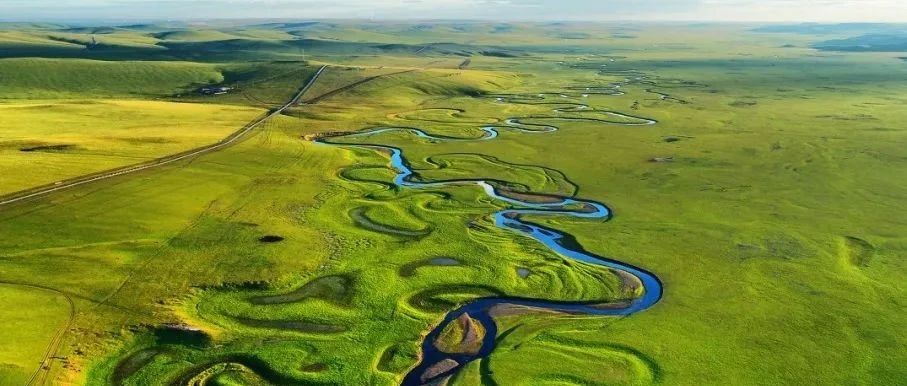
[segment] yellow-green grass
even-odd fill
[[[324,71],[319,79],[308,92],[304,99],[306,102],[320,101],[342,92],[347,89],[354,87],[359,87],[367,82],[374,81],[375,77],[409,70],[408,68],[379,68],[359,67],[331,66]]]
[[[55,341],[61,331],[66,329],[71,318],[71,307],[66,295],[45,289],[6,283],[0,283],[0,348],[0,383],[11,385],[28,383],[41,367],[46,355],[53,355],[48,351],[55,347]]]
[[[623,319],[542,314],[500,316],[499,348],[487,359],[472,364],[454,379],[454,384],[894,384],[905,378],[903,264],[905,224],[894,213],[903,206],[905,169],[902,99],[904,69],[885,58],[856,56],[805,57],[775,63],[775,37],[748,44],[739,31],[722,27],[678,34],[703,57],[682,56],[683,46],[651,47],[657,28],[644,41],[619,40],[625,48],[639,47],[614,63],[602,56],[546,53],[527,59],[477,59],[481,71],[431,70],[385,77],[289,113],[237,146],[188,163],[50,196],[0,213],[0,268],[17,281],[33,280],[83,296],[93,312],[80,317],[63,347],[67,371],[55,360],[54,378],[93,384],[113,383],[119,373],[124,384],[164,384],[181,379],[317,384],[396,384],[415,362],[419,339],[447,311],[472,298],[500,294],[563,300],[602,300],[625,296],[611,272],[565,261],[529,239],[492,227],[487,214],[503,207],[472,186],[415,191],[392,188],[387,156],[363,149],[339,149],[300,141],[305,133],[385,126],[420,127],[433,134],[478,137],[482,126],[512,117],[550,115],[555,106],[497,102],[480,94],[557,92],[571,86],[605,85],[625,76],[598,72],[603,63],[616,69],[640,69],[655,84],[626,84],[627,96],[553,97],[546,102],[578,102],[659,120],[656,126],[630,127],[564,120],[542,120],[562,127],[557,133],[529,134],[502,129],[499,139],[481,142],[432,142],[403,133],[385,133],[357,141],[398,146],[425,178],[495,178],[535,192],[570,194],[607,203],[617,215],[611,222],[543,217],[529,219],[573,234],[588,250],[654,271],[665,283],[665,298],[651,310]],[[154,333],[164,323],[185,323],[210,334],[210,344],[190,333]],[[350,212],[362,208],[384,227],[363,227]],[[414,59],[370,57],[361,62],[413,63]],[[690,103],[662,100],[648,88],[658,89]],[[734,51],[750,51],[762,57],[731,61]],[[294,293],[312,283],[334,283],[324,289]],[[434,257],[454,258],[458,265],[430,264]],[[385,229],[432,231],[418,237]],[[265,235],[283,236],[281,243],[260,243]],[[339,75],[331,84],[349,84]],[[517,269],[531,269],[523,279]]]
[[[152,49],[162,50],[165,48],[154,45],[159,41],[153,37],[143,33],[122,30],[111,34],[99,34],[77,33],[66,31],[55,31],[48,34],[48,39],[57,41],[61,41],[88,46],[91,45],[101,45],[118,46],[123,48]]]
[[[156,33],[152,34],[155,38],[162,40],[185,41],[205,41],[222,40],[235,39],[239,38],[238,36],[215,30],[202,30],[189,29],[185,30],[175,30]]]
[[[26,283],[37,283],[64,291],[83,300],[74,330],[68,331],[60,355],[67,359],[54,361],[51,379],[60,376],[84,383],[86,365],[110,350],[119,348],[123,326],[179,321],[170,310],[171,304],[186,294],[192,286],[266,280],[314,270],[326,258],[326,243],[311,229],[295,227],[296,208],[312,205],[323,184],[312,182],[328,179],[325,166],[344,162],[341,156],[308,151],[295,145],[296,139],[266,130],[223,153],[212,154],[194,161],[142,173],[136,178],[126,178],[77,189],[2,212],[3,239],[0,253],[5,279]],[[274,232],[288,238],[279,248],[263,249],[257,238]],[[287,209],[280,217],[271,209],[274,204]],[[131,218],[129,227],[121,225],[126,218]],[[203,244],[195,237],[212,238]],[[285,119],[264,125],[271,128]],[[61,373],[63,363],[70,369]],[[286,202],[278,197],[294,197]]]
[[[263,110],[254,108],[218,105],[131,100],[102,100],[64,101],[54,100],[0,104],[0,194],[5,194],[74,177],[141,162],[217,142],[262,114]]]
[[[42,280],[51,286],[62,286],[102,304],[94,315],[81,320],[93,331],[118,331],[123,324],[179,322],[211,323],[225,350],[206,352],[187,352],[185,358],[199,363],[216,358],[219,352],[249,352],[249,339],[277,334],[293,337],[295,333],[237,327],[234,315],[249,315],[270,318],[283,316],[310,317],[313,313],[331,317],[350,326],[350,333],[370,342],[366,345],[330,340],[321,341],[320,352],[349,352],[349,362],[375,367],[375,350],[393,346],[398,353],[379,363],[386,371],[374,380],[390,383],[411,363],[420,331],[426,328],[450,305],[478,295],[502,292],[540,296],[595,299],[613,297],[618,284],[612,274],[591,268],[561,269],[561,261],[553,256],[539,262],[537,256],[547,252],[534,246],[527,253],[502,230],[476,231],[477,240],[457,240],[472,217],[494,211],[476,188],[457,189],[454,201],[439,200],[435,194],[395,195],[371,184],[352,181],[332,188],[315,181],[340,182],[334,178],[341,167],[354,163],[350,152],[306,143],[279,131],[281,122],[292,123],[285,117],[262,133],[225,152],[206,156],[186,167],[143,173],[147,177],[112,181],[90,189],[79,189],[7,211],[2,231],[16,242],[2,247],[5,265],[25,279],[52,260],[61,268]],[[248,296],[248,291],[207,290],[185,306],[176,307],[178,299],[192,287],[265,280],[274,282],[274,292],[290,289],[304,281],[330,255],[337,261],[322,268],[323,274],[353,274],[357,279],[356,309],[348,311],[334,310],[318,302],[268,310],[243,310],[237,296]],[[373,261],[398,249],[399,237],[360,228],[346,213],[365,202],[350,201],[347,197],[365,194],[385,200],[399,210],[415,205],[446,214],[430,220],[439,231],[406,254],[397,255],[391,265],[373,266]],[[78,350],[86,356],[68,354],[67,363],[81,363],[122,347],[78,333],[68,338],[67,354]],[[403,280],[397,267],[441,253],[462,256],[464,267],[423,267],[415,279]],[[345,359],[306,355],[313,361],[329,361],[331,372],[312,376],[354,382],[370,379],[366,373],[335,367]],[[291,367],[307,351],[297,344],[283,343],[269,346],[263,355]],[[186,367],[153,366],[132,378],[132,382],[155,379]],[[397,318],[379,317],[395,309],[412,315],[384,336],[373,333]],[[386,159],[369,152],[358,152],[373,168],[386,169]],[[105,379],[122,357],[114,356],[91,379]],[[516,267],[533,264],[539,274],[525,281],[516,274]],[[267,233],[287,237],[283,243],[266,246],[256,240]],[[513,265],[496,264],[504,251],[517,259]],[[48,226],[55,228],[53,240],[35,232]],[[407,300],[414,294],[422,294],[418,309]],[[120,204],[103,205],[116,197],[131,197]],[[85,373],[70,371],[65,376],[84,380]],[[84,280],[86,271],[105,280]],[[130,227],[119,227],[123,218],[132,218]],[[387,281],[394,282],[394,292],[387,292]],[[298,124],[283,130],[298,132]],[[487,241],[496,246],[490,249],[481,245]],[[360,320],[375,320],[371,323],[355,324]],[[458,203],[468,204],[465,213]]]
[[[477,385],[490,383],[520,385],[549,385],[572,384],[597,385],[642,385],[657,384],[663,381],[661,370],[651,358],[631,347],[574,338],[578,331],[600,331],[604,334],[615,320],[606,318],[572,317],[567,315],[537,314],[516,312],[510,315],[501,316],[496,319],[502,332],[496,351],[486,359],[474,362],[452,379],[451,385]],[[563,323],[573,318],[572,323]]]
[[[800,90],[824,98],[817,102],[797,97],[751,104],[733,103],[747,95],[734,89],[674,89],[675,94],[694,100],[692,106],[657,100],[638,86],[623,97],[593,97],[587,103],[630,112],[635,101],[642,101],[638,113],[662,121],[655,127],[628,127],[563,122],[558,133],[529,135],[505,130],[497,141],[434,143],[398,133],[374,136],[366,141],[400,145],[417,168],[431,168],[432,177],[489,177],[522,183],[534,191],[555,192],[533,176],[540,167],[504,168],[504,164],[541,166],[560,172],[579,187],[580,197],[602,200],[614,208],[618,217],[608,224],[563,219],[538,221],[574,234],[587,248],[653,270],[666,282],[666,298],[653,309],[628,319],[543,317],[523,320],[526,325],[562,326],[566,335],[519,345],[523,350],[497,352],[489,361],[503,381],[519,374],[524,383],[555,381],[621,383],[735,379],[741,383],[819,381],[824,383],[897,380],[900,351],[895,326],[900,324],[894,308],[873,298],[904,298],[896,283],[900,267],[894,258],[904,245],[887,213],[902,194],[884,176],[898,175],[897,151],[902,132],[878,124],[898,120],[899,111],[883,107],[888,96],[864,84],[866,106],[853,106],[850,96],[814,90],[812,84],[800,84]],[[479,283],[488,279],[469,268],[484,263],[483,244],[497,252],[509,249],[514,236],[486,230],[466,233],[478,245],[465,252],[451,249],[462,237],[442,236],[445,248],[432,246],[432,237],[387,254],[370,241],[360,246],[343,237],[344,252],[322,272],[296,281],[291,277],[264,288],[264,293],[283,294],[320,275],[355,272],[362,297],[354,297],[352,307],[341,307],[316,299],[275,307],[252,306],[243,300],[263,290],[205,291],[187,303],[187,320],[234,344],[220,351],[183,350],[181,355],[199,364],[232,350],[255,353],[296,380],[394,383],[411,362],[419,323],[397,316],[419,310],[404,301],[415,287],[441,288],[430,298],[460,301],[495,293],[488,288],[449,287],[460,282]],[[392,76],[298,112],[306,121],[299,135],[312,128],[345,130],[387,124],[418,126],[436,134],[477,135],[476,122],[544,112],[548,107],[498,104],[486,99],[462,96],[468,81],[457,87],[436,87],[458,79],[430,73]],[[364,190],[349,185],[305,222],[324,232],[352,232],[353,240],[395,240],[399,237],[359,228],[345,214],[362,203],[348,201],[347,196],[393,201],[405,208],[436,213],[428,219],[443,236],[466,226],[465,220],[444,219],[473,205],[477,191],[451,189],[452,203],[417,194],[400,194],[383,188],[392,175],[371,151],[356,151],[362,165],[342,175],[368,180]],[[507,264],[480,265],[496,278],[491,288],[498,292],[513,285],[522,294],[538,290],[540,297],[573,298],[597,287],[581,285],[579,292],[550,287],[553,278],[575,270],[545,266],[544,250],[534,248],[531,254],[507,257]],[[344,326],[354,346],[333,335],[244,326],[237,319],[304,320],[310,323]],[[425,251],[455,253],[465,266],[425,268],[424,279],[396,281],[394,265],[426,259]],[[563,84],[597,79],[563,69],[559,77],[515,88],[513,92],[546,91]],[[407,114],[417,109],[461,108],[468,124],[425,125],[425,121],[447,119],[432,112]],[[477,162],[459,162],[436,171],[425,159],[453,153],[475,153]],[[284,341],[254,351],[245,345],[268,336],[308,338],[306,350]],[[135,382],[174,375],[181,368],[154,365],[135,375]],[[560,370],[548,362],[547,354],[586,359]],[[525,266],[546,274],[529,275],[530,287],[520,285],[514,269]],[[297,363],[329,369],[315,374],[291,370]],[[873,358],[860,372],[845,364]],[[482,202],[467,218],[491,212]],[[850,325],[872,333],[861,336],[848,331]],[[648,162],[654,157],[672,157],[673,163]],[[360,316],[387,315],[366,324]],[[349,362],[360,368],[376,367],[370,373],[350,369]],[[553,282],[583,283],[587,279],[567,278]],[[597,151],[589,151],[588,143],[608,144]],[[111,360],[99,370],[102,375],[118,362]],[[802,185],[801,178],[824,182],[820,185]],[[860,116],[862,108],[872,109],[873,119]],[[791,144],[806,142],[811,148],[801,150]],[[798,328],[805,325],[818,332],[805,334]],[[607,361],[608,372],[593,371]],[[801,114],[778,114],[793,107]],[[438,315],[453,304],[432,309]],[[678,136],[679,142],[665,142],[668,136]],[[658,75],[677,77],[666,69]],[[588,284],[608,282],[601,277]]]
[[[153,48],[162,49],[162,47],[153,47],[159,40],[150,34],[140,31],[112,27],[108,28],[38,28],[22,28],[0,31],[0,44],[9,43],[26,43],[50,46],[59,45],[71,46],[75,48],[83,48],[93,44],[111,46],[119,46],[125,48]]]
[[[294,97],[302,86],[307,83],[317,68],[301,61],[286,61],[282,62],[235,63],[218,66],[224,71],[221,85],[231,88],[228,93],[219,95],[201,95],[195,91],[176,95],[171,100],[206,103],[229,104],[267,108],[275,108],[281,106]],[[310,91],[307,95],[313,95]]]
[[[583,340],[603,339],[654,354],[667,379],[683,382],[689,379],[716,379],[771,379],[778,382],[793,382],[804,372],[831,383],[860,379],[896,380],[899,375],[894,357],[900,357],[895,331],[897,306],[868,299],[903,299],[896,275],[904,266],[895,258],[904,247],[897,220],[887,215],[905,194],[896,183],[903,174],[903,159],[897,155],[906,135],[893,124],[904,119],[892,94],[904,88],[903,84],[876,83],[870,75],[899,70],[890,62],[859,58],[830,60],[818,75],[801,73],[794,67],[771,69],[786,76],[784,93],[755,98],[760,89],[774,87],[759,79],[758,71],[736,81],[756,86],[738,89],[725,85],[716,69],[692,71],[662,70],[654,74],[709,84],[705,89],[669,90],[694,102],[689,106],[659,100],[636,86],[625,97],[597,97],[591,101],[629,113],[635,100],[644,105],[637,113],[661,120],[660,126],[645,128],[562,123],[563,130],[546,137],[505,132],[497,141],[469,143],[432,143],[404,134],[383,134],[362,141],[400,145],[424,175],[460,177],[469,173],[464,162],[440,171],[421,160],[447,153],[480,153],[513,163],[537,163],[563,172],[580,187],[581,196],[599,199],[612,205],[619,216],[598,234],[584,222],[565,221],[549,222],[554,227],[568,229],[591,248],[653,270],[666,281],[666,299],[653,310],[614,325],[620,334],[583,333]],[[468,116],[484,114],[500,119],[526,112],[526,106],[488,107],[471,99],[449,99],[421,105],[425,108],[463,108]],[[399,126],[417,126],[439,134],[462,135],[471,125],[450,125],[453,129],[415,120]],[[872,68],[845,76],[838,73],[837,60],[873,64]],[[472,175],[513,178],[489,165],[472,167]],[[825,344],[838,345],[832,356],[802,339],[827,339]],[[732,336],[739,344],[709,344],[704,336]],[[377,111],[370,117],[360,104],[357,111],[366,123],[384,122]],[[857,373],[845,364],[869,357],[874,361]],[[721,358],[721,366],[696,366],[696,358]],[[848,86],[811,82],[817,76],[835,77]],[[817,334],[799,335],[796,326],[823,326]],[[688,338],[684,345],[662,345],[674,336]],[[576,147],[590,143],[607,144],[592,152]],[[651,339],[650,323],[665,334],[661,339]],[[652,163],[655,157],[674,157],[674,163]],[[335,99],[327,112],[353,100]],[[406,86],[384,90],[389,96],[406,91]],[[360,94],[358,99],[383,100],[384,94],[376,93],[374,99]],[[858,337],[850,328],[873,332]],[[759,367],[751,364],[752,356],[761,358]],[[740,314],[753,315],[737,325]],[[798,361],[804,355],[824,358]],[[679,142],[666,142],[667,137],[679,137]],[[724,314],[703,319],[704,314]]]
[[[0,46],[7,48],[0,56],[80,57],[133,59],[154,58],[159,60],[179,58],[206,61],[259,60],[263,58],[304,59],[305,52],[338,61],[361,64],[397,65],[422,58],[420,66],[443,66],[454,69],[467,55],[481,61],[516,55],[509,60],[535,60],[534,51],[559,54],[563,52],[616,56],[622,56],[629,52],[635,56],[664,60],[700,58],[705,56],[732,58],[786,56],[792,53],[802,56],[815,38],[800,34],[772,34],[749,32],[755,25],[734,24],[699,26],[676,24],[649,25],[645,27],[583,23],[556,25],[532,23],[440,23],[429,26],[402,24],[363,25],[349,22],[330,23],[279,23],[249,26],[231,24],[206,26],[142,25],[111,28],[68,28],[51,25],[24,26],[0,31]],[[702,40],[704,30],[712,35]]]
[[[288,101],[314,72],[314,68],[301,61],[207,64],[191,62],[159,61],[110,61],[75,59],[13,58],[0,60],[0,87],[0,100],[113,98],[126,99],[167,99],[211,103],[249,105],[267,107],[279,106]],[[232,88],[231,92],[223,95],[200,95],[199,88],[212,85],[222,85]]]
[[[839,74],[837,59],[815,68],[810,76],[791,66],[771,69],[787,76],[784,85],[757,84],[762,74],[738,75],[735,83],[755,86],[738,89],[726,84],[715,66],[683,71],[655,67],[652,75],[696,81],[709,87],[672,89],[671,93],[694,101],[688,106],[658,99],[631,85],[625,97],[591,97],[587,102],[630,113],[636,100],[643,106],[633,112],[660,120],[660,125],[642,128],[562,122],[560,132],[547,135],[528,135],[504,131],[496,141],[434,143],[404,134],[383,134],[362,141],[400,145],[411,162],[432,177],[492,176],[510,181],[515,176],[491,163],[471,165],[462,162],[440,170],[423,160],[443,154],[476,153],[509,163],[541,165],[565,173],[579,188],[580,196],[609,203],[618,216],[606,226],[571,220],[536,220],[574,234],[586,247],[652,270],[665,281],[666,298],[652,310],[615,323],[602,332],[593,321],[562,322],[581,330],[575,333],[580,341],[631,347],[653,357],[665,382],[685,384],[694,380],[789,383],[893,382],[904,376],[898,364],[904,337],[894,327],[904,322],[896,308],[905,295],[898,278],[905,265],[897,257],[904,252],[903,223],[890,215],[907,193],[896,181],[907,178],[901,150],[907,135],[895,124],[907,118],[895,105],[905,85],[873,80],[872,75],[897,70],[890,62],[855,58],[842,60],[875,65],[849,75]],[[528,112],[526,106],[495,106],[466,97],[421,105],[425,108],[462,108],[466,116],[487,114],[500,119]],[[543,376],[547,357],[532,355],[538,362],[515,358],[518,373],[534,368]],[[455,125],[453,130],[422,122],[409,123],[436,133],[461,135],[469,125]],[[547,188],[525,175],[526,184],[541,190]],[[659,163],[650,159],[673,157],[673,162]],[[816,77],[829,77],[825,83],[814,83]],[[385,90],[393,95],[406,88]],[[503,355],[492,363],[509,360]]]
[[[310,229],[323,233],[331,258],[316,271],[305,275],[289,275],[269,283],[206,290],[197,294],[180,309],[186,323],[203,329],[216,338],[217,346],[200,350],[189,347],[169,346],[192,363],[213,362],[236,351],[248,353],[248,345],[265,338],[269,341],[253,354],[266,359],[270,369],[297,382],[392,383],[412,360],[421,331],[452,306],[478,296],[505,293],[526,296],[596,300],[622,296],[617,279],[607,271],[579,265],[565,271],[561,260],[538,246],[525,246],[511,239],[509,232],[494,229],[482,215],[496,209],[482,198],[483,194],[476,186],[450,190],[447,200],[438,193],[391,192],[380,186],[335,180],[320,197],[317,205],[291,212],[299,221],[293,224],[297,232]],[[417,238],[365,228],[345,214],[373,199],[386,206],[408,210],[430,224],[431,234]],[[345,301],[320,295],[274,304],[256,304],[251,298],[291,293],[308,281],[334,275],[347,277],[351,298]],[[205,241],[214,231],[208,224],[193,231],[177,244],[182,248],[199,248],[236,254],[237,242],[256,243],[254,236],[238,239],[218,237],[223,245],[212,245]],[[149,365],[130,376],[130,384],[139,384],[154,379],[172,379],[185,372],[203,371],[185,366]],[[463,262],[459,267],[425,266],[412,277],[401,274],[402,266],[439,256],[453,256]],[[311,157],[322,159],[334,154],[344,157],[345,163],[353,163],[349,152],[318,145],[299,143]],[[369,152],[357,152],[357,168],[386,168],[386,158]],[[251,228],[242,232],[266,232],[288,236],[284,243],[307,245],[313,241],[292,236],[292,228],[280,229],[272,226],[260,231]],[[114,371],[123,356],[114,356],[94,374],[100,378]],[[537,274],[530,279],[519,278],[516,267],[531,266]],[[298,370],[301,362],[305,366],[324,365],[327,370],[315,373]],[[395,217],[383,219],[397,229],[411,226]],[[463,239],[463,230],[470,222],[479,225]],[[283,250],[286,244],[276,243],[261,250]],[[255,207],[273,206],[281,201],[272,202],[253,203]],[[354,370],[373,367],[385,369],[371,373]],[[300,256],[311,262],[319,255],[308,253]],[[235,215],[230,221],[254,222]],[[138,293],[152,292],[146,283]],[[394,346],[392,356],[381,353]],[[401,241],[410,247],[400,250]],[[321,171],[332,176],[331,169]]]
[[[13,58],[0,60],[0,73],[4,74],[0,79],[0,99],[34,99],[85,98],[96,97],[100,98],[123,97],[132,98],[169,96],[192,91],[203,85],[220,83],[224,80],[224,76],[217,66],[187,62],[100,61],[96,60],[71,59]]]
[[[537,296],[603,296],[614,286],[601,286],[602,273],[595,270],[582,273],[561,270],[557,258],[546,262],[530,261],[560,280],[548,283],[540,273],[530,284],[519,279],[513,266],[494,267],[490,254],[500,255],[502,249],[469,252],[480,245],[451,244],[468,218],[444,216],[434,221],[456,222],[439,228],[445,231],[426,240],[425,248],[442,244],[448,253],[464,256],[465,267],[452,269],[463,275],[454,278],[445,269],[422,268],[417,281],[407,284],[394,265],[372,267],[377,256],[388,255],[383,248],[394,248],[400,238],[363,229],[343,215],[359,203],[348,201],[343,194],[323,195],[334,190],[314,181],[333,181],[336,170],[353,162],[346,151],[308,144],[279,132],[280,125],[292,124],[286,117],[245,142],[222,153],[208,155],[188,166],[144,173],[145,177],[113,181],[88,189],[78,189],[4,212],[3,229],[8,238],[0,248],[4,266],[21,281],[40,275],[47,286],[60,287],[96,302],[94,314],[79,319],[78,324],[88,330],[68,336],[66,348],[67,363],[84,364],[85,358],[95,358],[120,346],[85,335],[90,331],[115,332],[124,324],[174,322],[186,311],[200,314],[182,318],[184,322],[208,320],[221,326],[225,350],[247,352],[243,343],[260,335],[281,334],[277,331],[239,329],[228,315],[258,315],[272,318],[284,315],[330,315],[355,327],[355,334],[372,342],[365,346],[323,340],[323,352],[350,352],[350,360],[367,365],[374,360],[371,350],[409,340],[401,352],[413,352],[420,330],[427,327],[444,308],[418,312],[405,300],[411,292],[435,288],[443,279],[465,287],[431,295],[440,299],[467,289],[468,297],[488,290],[468,291],[478,280],[504,288],[519,285],[514,293],[532,291],[553,284]],[[275,293],[302,283],[312,274],[300,276],[300,272],[312,272],[330,256],[335,258],[320,274],[354,274],[358,294],[386,294],[377,298],[357,296],[355,302],[364,304],[352,311],[334,310],[318,302],[249,313],[237,307],[236,296],[247,296],[248,292],[207,291],[199,295],[198,311],[180,306],[174,314],[173,304],[192,287],[263,280],[275,281]],[[383,337],[372,333],[390,320],[381,317],[368,325],[351,322],[369,319],[397,308],[417,316]],[[323,375],[336,379],[366,379],[364,373],[339,369]],[[401,264],[427,257],[420,247],[397,257]],[[277,356],[292,350],[301,356],[299,345],[281,344],[266,350]],[[403,370],[412,359],[396,358],[393,372],[379,377],[387,381]],[[287,238],[281,244],[263,245],[256,239],[271,233]],[[438,201],[434,195],[417,194],[396,204]],[[459,192],[457,201],[470,202],[481,193],[472,187]],[[492,240],[519,249],[506,233],[498,230]],[[187,358],[200,361],[216,357],[217,352],[189,353]],[[582,286],[579,276],[592,274],[598,278],[591,287]],[[364,152],[375,167],[383,167],[384,158]],[[353,182],[344,187],[371,191],[375,188]],[[52,241],[39,232],[47,227],[56,228]],[[51,260],[59,270],[38,274]],[[443,211],[455,214],[463,210],[452,203]],[[387,293],[387,280],[394,280],[397,293]],[[66,376],[80,379],[86,374],[69,371]],[[123,218],[132,218],[130,227],[119,226]],[[128,197],[122,204],[100,204]],[[161,375],[153,367],[143,376]],[[499,282],[505,274],[512,277],[510,282]],[[183,371],[183,367],[164,367],[170,371]],[[74,349],[88,356],[72,355]]]

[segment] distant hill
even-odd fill
[[[789,33],[800,34],[823,35],[847,35],[877,33],[902,31],[900,32],[907,32],[907,24],[866,23],[846,23],[832,24],[810,23],[802,23],[800,24],[776,24],[764,26],[753,29],[750,31],[764,33]]]
[[[214,65],[180,62],[103,61],[70,59],[13,58],[15,59],[0,59],[0,99],[15,98],[60,98],[77,96],[82,97],[122,97],[167,96],[182,90],[190,90],[200,85],[220,83],[224,80],[224,74],[221,69]]]
[[[153,33],[150,35],[156,39],[174,41],[214,41],[236,39],[239,37],[216,30],[171,30],[162,32]]]
[[[822,41],[813,45],[813,47],[820,50],[829,51],[864,52],[907,52],[907,33],[897,33],[895,34],[867,34],[855,37]]]

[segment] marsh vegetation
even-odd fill
[[[223,149],[157,168],[111,178],[0,207],[0,384],[380,384],[447,382],[452,385],[505,384],[821,384],[896,384],[907,377],[903,276],[907,226],[897,215],[907,200],[905,142],[904,54],[833,49],[874,31],[819,28],[661,25],[623,26],[587,24],[491,23],[371,24],[315,22],[200,26],[147,25],[89,29],[55,25],[16,25],[0,32],[0,195],[173,154],[221,139],[291,100],[321,66],[328,66],[300,100]],[[664,298],[634,310],[654,289],[643,272],[663,283]],[[235,92],[208,97],[192,92],[202,87],[231,87]],[[428,345],[445,355],[425,356]]]

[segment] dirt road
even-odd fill
[[[14,193],[0,197],[0,208],[19,202],[49,194],[55,192],[95,182],[142,171],[170,164],[193,157],[221,150],[230,146],[250,132],[271,118],[281,114],[286,110],[299,103],[304,95],[328,66],[322,66],[309,81],[291,100],[277,109],[270,112],[266,115],[250,123],[217,143],[164,157],[146,163],[138,164],[80,177]]]

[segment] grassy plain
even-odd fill
[[[262,114],[264,110],[248,107],[133,100],[53,100],[0,104],[0,178],[0,195],[44,184],[140,162],[217,142]]]
[[[0,365],[0,383],[12,385],[28,383],[38,367],[45,359],[45,355],[61,333],[66,329],[71,317],[71,306],[65,295],[45,289],[3,282],[0,286],[0,294],[4,300],[0,318],[4,322],[0,330]]]
[[[505,128],[491,141],[434,141],[397,131],[344,141],[396,145],[424,179],[489,178],[508,183],[514,190],[582,197],[607,203],[617,215],[609,222],[543,217],[530,220],[573,234],[586,249],[651,270],[665,283],[665,298],[653,308],[625,319],[537,313],[502,316],[496,351],[456,375],[451,384],[897,384],[905,379],[904,284],[905,222],[895,214],[905,201],[904,119],[905,64],[889,55],[818,53],[808,47],[814,35],[753,33],[746,26],[456,25],[337,25],[318,24],[229,27],[161,35],[160,26],[142,33],[195,45],[242,33],[281,44],[244,45],[246,50],[299,59],[285,35],[345,39],[308,54],[335,64],[308,97],[317,99],[270,122],[237,146],[184,163],[76,189],[0,210],[0,269],[4,280],[55,287],[73,297],[78,312],[48,373],[51,381],[96,384],[395,384],[414,365],[421,337],[449,310],[473,298],[498,294],[557,300],[600,300],[627,297],[614,273],[569,261],[524,238],[493,227],[488,215],[504,206],[470,186],[415,190],[393,187],[387,156],[373,150],[319,145],[300,139],[305,134],[383,127],[416,127],[437,135],[478,139],[482,126],[504,126],[507,118],[559,126],[554,133],[525,133]],[[200,102],[267,107],[300,84],[277,86],[312,72],[282,64],[241,72],[237,64],[204,64],[201,68],[224,69],[224,79],[271,96],[261,103],[238,93]],[[24,357],[40,355],[65,309],[52,294],[24,292],[9,299],[43,296],[35,330],[10,330]],[[627,126],[604,122],[607,110],[658,120],[655,126]],[[122,43],[117,55],[148,55],[142,38]],[[180,75],[165,94],[173,98],[192,76]],[[602,95],[591,92],[617,83],[625,95]],[[461,46],[414,50],[442,38]],[[9,377],[28,375],[26,363],[3,360],[20,367]],[[481,54],[491,46],[520,56]],[[3,321],[22,320],[23,314],[0,314]],[[551,111],[586,104],[590,110]]]
[[[771,65],[729,59],[662,70],[655,61],[623,63],[589,59],[576,63],[579,67],[600,68],[601,63],[628,69],[649,68],[656,85],[625,86],[628,95],[564,101],[597,104],[657,119],[660,125],[642,128],[556,122],[563,130],[546,136],[506,132],[494,142],[431,142],[402,133],[378,135],[363,141],[400,146],[423,177],[437,179],[481,176],[522,183],[537,192],[562,193],[530,171],[542,167],[562,172],[579,188],[579,196],[598,198],[615,208],[617,218],[601,228],[571,220],[537,220],[573,234],[587,247],[655,271],[666,284],[666,299],[652,310],[620,321],[587,319],[562,324],[571,345],[585,350],[613,346],[611,351],[634,350],[636,360],[655,365],[649,375],[667,383],[711,382],[798,383],[805,374],[817,383],[894,382],[903,376],[894,357],[900,357],[897,309],[905,292],[898,282],[904,241],[897,231],[904,223],[890,215],[906,192],[897,184],[905,169],[898,150],[905,140],[903,131],[892,124],[905,118],[900,110],[891,108],[903,86],[886,80],[905,69],[898,63],[884,58],[844,57],[822,60],[808,58]],[[494,103],[456,96],[420,103],[421,112],[381,117],[380,106],[371,116],[361,104],[356,116],[372,125],[416,126],[437,134],[479,136],[476,129],[492,119],[550,113],[551,105],[535,106]],[[551,374],[547,355],[514,353],[505,349],[489,358],[497,382],[514,379],[507,363],[529,384],[550,378],[577,381],[568,374]],[[539,91],[565,84],[582,85],[618,80],[624,76],[588,76],[551,64],[546,70],[546,82],[534,86]],[[382,100],[410,92],[397,78],[359,90],[387,96],[359,99]],[[534,340],[536,324],[556,330],[543,322],[525,322],[519,326]],[[666,92],[688,103],[665,100],[645,88]],[[437,109],[464,109],[445,119]],[[607,144],[594,151],[580,151],[588,143]],[[327,111],[352,102],[336,99]],[[528,368],[539,369],[538,379],[526,374]],[[766,84],[769,78],[784,80],[781,85]],[[857,372],[851,363],[864,363]],[[410,121],[393,121],[407,115]]]

